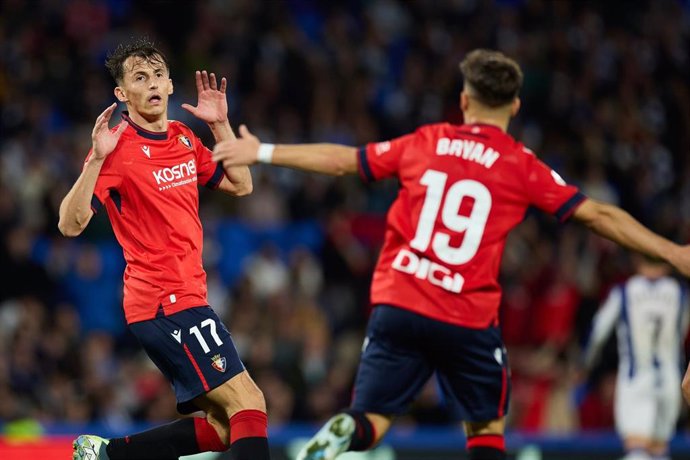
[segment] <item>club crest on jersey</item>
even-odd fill
[[[226,368],[226,359],[225,357],[221,357],[220,354],[216,354],[218,355],[215,355],[211,358],[212,362],[212,367],[216,370],[220,372],[225,372]]]
[[[188,136],[183,135],[179,135],[178,137],[179,141],[183,144],[189,149],[191,150],[192,148],[192,143]]]

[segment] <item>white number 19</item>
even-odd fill
[[[416,233],[409,246],[421,252],[426,251],[430,244],[438,258],[448,264],[455,265],[466,263],[473,258],[479,247],[492,205],[492,197],[486,186],[474,180],[461,180],[452,184],[445,196],[445,201],[441,214],[442,223],[449,230],[460,233],[465,232],[462,241],[457,248],[450,245],[451,236],[448,232],[438,231],[434,234],[435,223],[443,201],[445,187],[448,177],[446,173],[434,170],[427,170],[420,180],[421,184],[427,187],[425,199],[419,218]],[[463,216],[459,214],[461,203],[467,197],[475,200],[469,216]]]

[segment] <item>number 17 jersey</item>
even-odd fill
[[[443,123],[423,126],[415,132],[390,141],[369,144],[359,150],[359,174],[367,182],[393,177],[400,181],[400,190],[387,215],[385,239],[373,277],[371,292],[371,304],[389,304],[441,321],[466,327],[483,328],[497,324],[501,292],[498,275],[507,235],[523,218],[528,207],[532,205],[565,221],[586,198],[520,143],[496,126],[480,124],[453,125]]]

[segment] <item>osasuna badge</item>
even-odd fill
[[[220,372],[225,372],[226,368],[226,359],[225,357],[221,357],[219,353],[211,358],[212,362],[212,367],[216,370]]]
[[[187,148],[192,149],[192,143],[190,139],[187,136],[183,135],[179,135],[178,137],[179,141],[187,147]]]

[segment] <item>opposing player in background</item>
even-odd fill
[[[367,145],[360,149],[335,144],[285,145],[262,144],[243,125],[240,129],[241,139],[216,144],[213,158],[228,167],[263,162],[333,175],[358,173],[367,182],[395,176],[400,182],[399,194],[388,212],[385,239],[372,281],[371,301],[374,306],[369,322],[350,409],[332,417],[297,456],[299,460],[328,460],[347,450],[369,450],[389,430],[393,417],[403,413],[435,370],[444,392],[463,417],[470,459],[505,459],[504,420],[509,400],[508,363],[497,320],[501,291],[497,278],[508,231],[520,223],[531,204],[563,221],[573,217],[597,233],[631,249],[668,261],[686,274],[690,273],[690,247],[682,247],[652,232],[617,207],[588,199],[506,132],[510,120],[520,109],[519,91],[524,77],[517,63],[498,52],[478,49],[468,54],[460,66],[465,81],[459,102],[466,124],[431,124],[394,140]]]
[[[636,260],[636,274],[625,282],[613,288],[604,304],[595,317],[585,360],[586,369],[592,368],[603,345],[615,326],[617,332],[619,359],[614,410],[617,431],[623,439],[626,452],[625,460],[667,460],[668,442],[674,433],[681,402],[680,386],[681,376],[682,348],[688,325],[688,306],[687,285],[670,276],[671,269],[667,264],[660,261],[639,256]]]
[[[80,176],[61,204],[59,228],[64,235],[74,237],[84,231],[97,208],[105,207],[127,263],[124,275],[124,311],[129,327],[149,356],[174,386],[179,412],[184,414],[204,410],[206,418],[186,418],[136,435],[107,440],[91,434],[75,439],[73,458],[81,460],[170,459],[205,451],[226,451],[229,446],[236,460],[269,459],[265,399],[244,368],[227,329],[208,305],[206,278],[201,259],[203,235],[198,213],[199,184],[236,196],[246,195],[253,190],[250,171],[245,166],[223,168],[212,160],[211,153],[187,126],[167,118],[168,99],[174,89],[164,54],[146,39],[117,47],[105,63],[116,83],[115,96],[128,107],[118,126],[111,130],[107,126],[117,104],[112,104],[97,118],[92,134],[92,147]],[[196,107],[184,103],[184,108],[209,125],[216,141],[235,138],[227,117],[226,80],[222,79],[218,88],[215,74],[196,72],[198,103]]]

